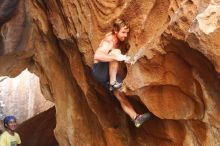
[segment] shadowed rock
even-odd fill
[[[11,18],[15,13],[17,9],[17,7],[19,0],[9,0],[11,1],[6,0],[2,0],[0,3],[0,26],[6,22],[7,21],[11,19]]]

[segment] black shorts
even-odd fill
[[[101,84],[107,88],[109,87],[109,63],[107,62],[97,62],[99,63],[95,63],[93,66],[93,70],[92,71],[93,75],[97,81],[101,83]],[[116,77],[117,82],[122,82],[122,79],[118,73]]]

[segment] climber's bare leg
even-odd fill
[[[123,92],[118,91],[120,90],[117,90],[113,91],[113,92],[115,96],[119,101],[121,105],[123,110],[129,115],[131,119],[134,119],[137,115],[137,114],[134,109],[133,107],[128,100]]]
[[[132,105],[130,103],[126,97],[124,93],[123,93],[117,89],[116,90],[112,92],[119,101],[123,110],[129,115],[131,119],[134,119],[137,115],[137,114],[134,109]],[[119,63],[118,61],[111,61],[113,62],[109,62],[109,72],[110,80],[110,84],[113,84],[116,80],[116,76],[118,71]],[[115,49],[110,52],[110,55],[116,55],[121,54],[121,51],[119,49]]]
[[[113,62],[109,62],[109,70],[110,84],[113,85],[116,80],[116,76],[118,71],[119,62],[117,61],[111,61]],[[116,55],[121,54],[121,51],[119,49],[115,49],[113,50],[108,54],[112,55]]]

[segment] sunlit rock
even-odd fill
[[[0,80],[0,95],[1,119],[2,119],[7,115],[13,115],[17,117],[18,123],[20,123],[32,117],[37,114],[46,110],[52,106],[55,105],[51,102],[46,100],[43,96],[40,89],[39,80],[37,76],[31,73],[26,70],[24,70],[21,74],[14,78],[5,77],[1,77]]]
[[[16,1],[10,2],[5,0],[1,2],[0,13],[4,14],[7,8],[13,7],[14,9],[8,12],[8,19],[1,19],[1,28],[0,75],[14,77],[26,68],[37,75],[40,79],[41,90],[45,98],[54,102],[56,109],[56,127],[54,131],[56,138],[60,146],[79,145],[112,146],[139,145],[162,146],[179,145],[219,145],[220,111],[220,84],[219,80],[220,64],[219,56],[220,44],[219,17],[218,0],[213,1],[205,0],[200,1],[196,0],[171,0],[157,1],[153,0],[125,1],[127,0],[87,1],[67,0],[63,1],[29,0]],[[132,122],[122,110],[117,100],[109,95],[107,91],[94,81],[91,74],[94,53],[104,35],[111,30],[111,22],[118,17],[122,17],[130,23],[131,29],[129,42],[131,46],[128,55],[137,59],[134,65],[127,64],[122,70],[126,73],[124,83],[124,91],[129,97],[136,110],[140,112],[150,111],[154,116],[139,129],[135,128]],[[217,6],[210,10],[213,5]],[[5,18],[3,14],[0,18]]]

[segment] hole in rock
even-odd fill
[[[41,138],[44,143],[42,141],[41,144],[42,146],[51,142],[52,140],[54,145],[58,145],[54,137],[53,131],[56,125],[54,104],[48,100],[45,99],[41,92],[40,87],[39,78],[35,74],[31,73],[26,69],[17,76],[13,78],[6,76],[1,76],[0,79],[0,117],[1,123],[5,116],[9,115],[13,115],[16,117],[18,126],[17,131],[21,137],[22,145],[27,145],[36,143],[36,138]],[[43,140],[42,136],[44,135],[50,136],[50,142],[47,140]],[[4,130],[2,123],[1,124],[1,130]],[[39,140],[37,143],[39,144]]]

